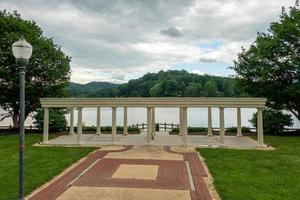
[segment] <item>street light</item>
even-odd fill
[[[20,89],[19,106],[20,110],[19,115],[19,198],[20,200],[24,200],[24,157],[25,149],[24,136],[25,128],[24,130],[25,110],[25,69],[30,57],[31,57],[32,51],[32,47],[29,43],[28,44],[24,38],[20,38],[17,42],[13,43],[12,48],[13,55],[15,56],[17,65],[19,66],[19,73],[20,81],[19,79]]]

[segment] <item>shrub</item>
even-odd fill
[[[228,127],[230,128],[226,128],[226,132],[231,133],[236,133],[237,131],[237,127]],[[247,133],[251,132],[249,127],[242,127],[242,131],[243,133]]]
[[[203,127],[188,127],[188,132],[207,132],[207,128]],[[174,128],[169,132],[178,133],[179,133],[180,129],[181,128]]]
[[[206,132],[209,130],[207,128],[203,127],[188,127],[188,132]]]
[[[282,111],[275,110],[271,109],[267,109],[263,111],[263,126],[264,132],[271,134],[276,134],[281,133],[284,129],[285,126],[292,126],[293,124],[293,120],[290,114],[283,114]],[[254,113],[252,119],[248,121],[251,122],[254,127],[257,127],[257,113]]]
[[[65,131],[67,126],[67,121],[65,117],[65,111],[61,109],[49,109],[49,131],[52,132],[58,132]],[[39,108],[34,116],[35,121],[33,122],[36,127],[40,130],[44,129],[43,128],[44,120],[44,110]]]
[[[95,132],[97,128],[94,126],[83,126],[83,130],[86,131],[93,131]],[[112,131],[112,127],[110,126],[101,126],[101,132],[110,132]],[[140,133],[140,129],[136,127],[129,127],[127,128],[128,132],[136,132]],[[123,132],[124,128],[121,126],[117,126],[117,132]],[[76,128],[75,126],[74,131],[77,131],[77,127]]]

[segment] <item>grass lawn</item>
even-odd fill
[[[42,140],[42,136],[34,134],[26,134],[26,144],[25,177],[25,186],[26,194],[28,194],[36,188],[46,182],[72,164],[95,149],[93,148],[75,148],[53,147],[33,147],[32,144]],[[0,136],[0,199],[5,200],[18,199],[18,151],[18,135],[10,135],[8,136]]]
[[[300,199],[300,137],[288,137],[266,136],[264,142],[278,148],[274,151],[237,150],[215,149],[197,149],[205,159],[210,171],[214,178],[215,185],[222,199],[223,200],[293,200]]]

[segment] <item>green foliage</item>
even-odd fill
[[[32,145],[42,141],[42,134],[29,134],[27,133],[25,137],[26,144],[25,185],[25,193],[27,195],[59,174],[65,169],[97,148],[87,147],[83,148],[79,147],[41,147]],[[18,199],[18,175],[19,154],[17,150],[19,139],[18,132],[12,135],[4,136],[0,136],[0,145],[1,149],[0,154],[0,164],[1,168],[0,175],[0,200],[7,200]],[[50,135],[50,139],[54,136]]]
[[[22,36],[33,46],[33,52],[26,69],[26,109],[25,116],[34,111],[40,106],[39,97],[61,97],[67,95],[67,90],[65,89],[68,84],[70,76],[70,58],[63,53],[60,47],[53,42],[52,39],[47,38],[42,35],[42,30],[32,21],[23,20],[17,12],[12,13],[4,11],[0,11],[0,86],[0,105],[2,109],[6,110],[8,114],[1,117],[12,117],[15,128],[18,127],[19,105],[19,79],[18,68],[15,63],[15,59],[10,46]]]
[[[70,82],[68,89],[69,90],[71,95],[73,96],[80,97],[115,97],[116,95],[116,88],[120,85],[116,84],[107,82],[92,82],[85,84],[81,84]]]
[[[300,191],[297,185],[300,185],[300,137],[291,137],[265,136],[265,142],[275,148],[277,149],[273,151],[241,150],[215,148],[198,148],[197,151],[199,151],[204,158],[210,172],[214,179],[214,184],[222,200],[278,200],[282,199],[287,200],[294,200],[299,199]]]
[[[209,130],[207,128],[203,127],[188,127],[188,132],[206,132]],[[170,131],[174,133],[179,133],[180,129],[181,128],[174,128]]]
[[[49,112],[49,131],[52,132],[60,132],[66,130],[67,125],[67,121],[65,117],[65,111],[60,109],[50,109]],[[35,122],[34,120],[34,125],[40,130],[44,129],[43,128],[44,116],[44,110],[42,109],[38,109],[34,116]]]
[[[299,43],[300,33],[300,10],[296,7],[291,7],[288,13],[283,10],[280,16],[280,20],[271,24],[269,29],[269,33],[259,33],[255,42],[250,47],[248,50],[244,49],[238,56],[238,59],[233,68],[236,72],[236,77],[239,81],[240,86],[250,95],[267,97],[268,101],[268,106],[277,109],[288,109],[300,120],[300,47]]]
[[[227,129],[226,127],[226,132],[231,133],[236,133],[237,131],[237,127],[228,127]],[[242,127],[242,133],[250,133],[251,131],[249,127]]]
[[[213,97],[217,96],[218,90],[217,92],[217,87],[214,81],[209,81],[205,83],[204,88],[205,91],[207,96],[209,97]]]
[[[127,83],[119,85],[105,83],[91,84],[96,87],[88,87],[91,83],[84,85],[71,83],[69,87],[72,96],[104,97],[117,97],[115,96],[124,97],[175,97],[179,96],[190,97],[213,96],[245,96],[239,89],[234,79],[207,75],[201,75],[189,73],[184,70],[179,71],[177,70],[171,70],[167,71],[161,71],[157,73],[148,73],[139,79],[131,80]]]
[[[127,131],[130,132],[135,132],[139,133],[142,131],[139,128],[135,127],[127,127]],[[101,128],[100,126],[101,132],[110,132],[112,131],[112,127],[110,126],[102,126]],[[94,126],[84,126],[83,129],[85,131],[93,131],[95,132],[97,128]],[[124,131],[124,127],[122,126],[117,126],[117,132],[122,132]],[[74,129],[76,132],[77,128],[77,127],[75,127]]]
[[[284,130],[284,126],[292,126],[293,124],[293,120],[290,114],[283,114],[282,111],[279,111],[271,109],[267,109],[263,111],[263,127],[265,132],[271,134],[277,134],[283,131]],[[248,121],[251,122],[254,127],[257,127],[257,113],[254,113],[252,119]]]

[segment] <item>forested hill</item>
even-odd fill
[[[117,84],[106,82],[91,82],[86,84],[82,84],[71,82],[70,83],[68,89],[69,89],[71,96],[80,97],[95,97],[100,96],[98,97],[104,96],[108,97],[115,96],[115,91],[119,84]]]
[[[238,87],[235,80],[230,78],[207,75],[201,75],[189,73],[184,70],[179,71],[175,70],[170,71],[161,71],[157,73],[149,73],[138,79],[131,80],[127,83],[117,85],[117,84],[98,82],[94,82],[84,85],[72,83],[70,85],[70,91],[72,96],[99,97],[171,97],[182,96],[189,97],[195,97],[206,96],[210,97],[217,96],[225,96],[229,97],[236,96],[245,96]]]

